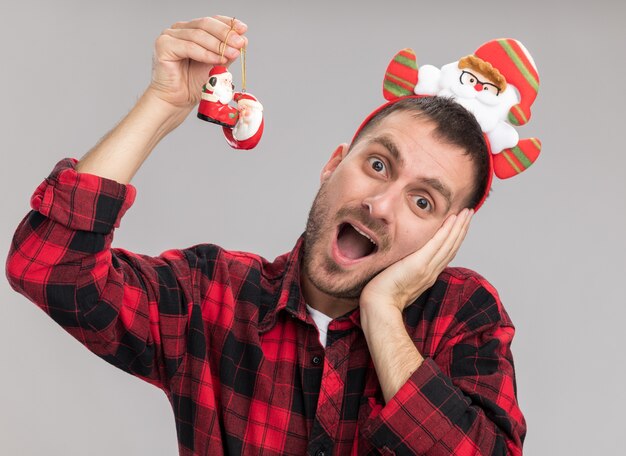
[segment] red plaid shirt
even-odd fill
[[[360,324],[358,309],[329,323],[327,348],[321,346],[316,328],[303,302],[299,277],[301,240],[292,251],[270,262],[254,254],[226,251],[214,245],[203,244],[150,257],[111,247],[113,230],[135,198],[135,187],[73,170],[76,160],[64,159],[35,191],[31,203],[33,209],[18,226],[9,255],[6,272],[13,287],[38,305],[73,336],[104,360],[163,389],[173,406],[181,455],[256,454],[326,455],[369,454],[487,455],[520,454],[526,425],[517,403],[513,362],[509,346],[515,331],[492,286],[478,275],[466,269],[446,268],[434,286],[405,310],[405,327],[425,361],[386,405]]]

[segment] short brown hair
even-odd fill
[[[481,128],[473,114],[450,98],[438,96],[429,97],[405,97],[387,105],[371,117],[367,123],[362,126],[353,139],[350,149],[354,146],[365,133],[393,112],[404,111],[415,113],[415,116],[425,118],[435,124],[434,134],[440,139],[452,145],[457,146],[464,150],[474,164],[474,188],[467,201],[465,207],[474,208],[480,203],[488,190],[490,168],[489,151]]]

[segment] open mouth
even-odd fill
[[[339,226],[337,238],[337,249],[342,256],[350,260],[358,260],[366,257],[377,251],[378,247],[375,241],[365,233],[349,223],[344,223]]]

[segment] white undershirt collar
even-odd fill
[[[310,305],[306,304],[307,310],[311,316],[318,330],[320,342],[323,347],[326,347],[327,336],[328,328],[329,324],[333,319],[327,315],[311,307]]]

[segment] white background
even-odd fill
[[[538,136],[544,143],[538,163],[517,178],[495,183],[492,195],[477,216],[455,264],[475,269],[495,285],[518,331],[513,344],[520,402],[529,426],[525,449],[529,455],[617,455],[623,447],[625,397],[623,323],[626,316],[624,292],[626,229],[624,134],[625,4],[614,0],[578,1],[378,2],[345,1],[283,2],[129,1],[39,1],[2,2],[0,8],[1,177],[0,256],[6,257],[14,228],[29,209],[29,195],[64,155],[79,158],[130,109],[149,81],[153,42],[161,31],[175,21],[215,14],[235,15],[249,25],[248,87],[265,105],[266,129],[261,145],[253,151],[232,151],[224,142],[220,129],[192,117],[161,143],[133,181],[139,196],[116,234],[114,245],[153,256],[167,249],[209,241],[233,249],[254,251],[271,258],[290,249],[302,230],[318,184],[319,170],[338,143],[349,140],[363,117],[382,102],[381,82],[388,60],[401,48],[414,47],[420,63],[440,66],[471,53],[486,40],[505,36],[520,39],[533,55],[540,71],[541,87],[530,124],[520,129],[522,136]],[[111,367],[87,351],[3,280],[0,284],[0,446],[1,455],[173,455],[177,453],[174,419],[166,398],[159,390]],[[239,81],[238,64],[232,71]]]

